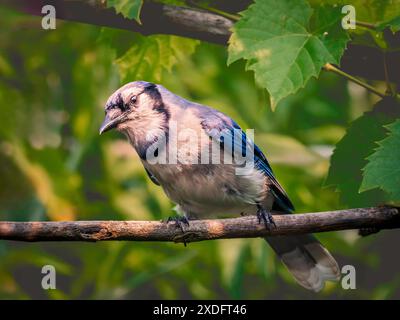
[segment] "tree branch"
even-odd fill
[[[170,34],[202,40],[213,43],[225,45],[230,35],[230,29],[234,23],[229,19],[216,14],[199,9],[180,7],[145,1],[140,14],[142,25],[132,19],[125,18],[122,14],[117,14],[114,8],[107,8],[104,1],[52,0],[0,0],[16,10],[32,15],[40,16],[44,16],[41,12],[43,5],[53,5],[56,10],[56,15],[57,19],[72,21],[126,30],[140,33],[144,35],[157,34]]]
[[[233,25],[232,20],[215,13],[195,8],[186,8],[145,1],[140,14],[142,25],[138,24],[135,20],[126,19],[121,14],[117,14],[113,8],[106,8],[104,0],[85,1],[81,0],[0,0],[0,1],[22,12],[32,15],[43,16],[41,10],[44,5],[50,4],[55,6],[57,19],[72,21],[138,32],[144,35],[157,34],[170,34],[197,39],[217,44],[226,45],[231,33],[230,29]],[[398,89],[400,89],[400,73],[396,71],[400,69],[400,53],[396,51],[386,53],[386,61],[391,67],[386,78],[380,63],[383,53],[378,48],[349,44],[342,58],[341,69],[350,74],[363,77],[372,80],[388,80],[397,84]],[[385,37],[395,46],[400,43],[400,31],[394,35],[390,32],[386,32]],[[230,8],[234,8],[237,3],[230,1],[218,1]],[[244,9],[251,1],[244,0],[240,3],[241,7],[239,11]]]
[[[229,219],[203,220],[191,220],[189,226],[184,226],[184,232],[172,222],[168,223],[153,221],[76,221],[54,222],[0,222],[0,240],[32,241],[92,241],[115,240],[193,242],[207,240],[235,238],[249,238],[282,235],[311,233],[351,229],[372,228],[377,230],[384,229],[400,228],[400,212],[398,208],[390,207],[378,207],[374,208],[354,209],[314,213],[285,215],[275,215],[274,220],[277,227],[267,231],[263,223],[259,224],[256,216],[251,216]]]

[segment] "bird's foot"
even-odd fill
[[[184,227],[184,225],[189,226],[189,221],[187,217],[185,216],[174,216],[172,217],[168,217],[164,222],[168,224],[170,222],[174,222],[176,227],[182,229],[180,230],[184,233],[185,232]]]
[[[276,228],[276,225],[273,218],[271,213],[261,206],[262,205],[257,204],[257,215],[258,221],[260,224],[262,220],[263,221],[267,229],[270,230],[274,227]]]
[[[184,225],[189,226],[189,221],[187,217],[185,216],[175,216],[171,217],[168,217],[164,222],[168,224],[170,222],[174,222],[176,227],[176,228],[180,228],[181,232],[182,230],[183,235],[185,234]],[[185,240],[183,240],[183,243],[186,248],[186,246],[187,244]]]

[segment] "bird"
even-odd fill
[[[283,187],[279,184],[265,155],[240,126],[227,115],[213,108],[187,100],[173,93],[161,85],[145,81],[134,81],[124,85],[111,94],[105,105],[105,117],[99,131],[100,135],[114,129],[124,134],[137,153],[149,178],[157,185],[161,187],[168,198],[176,204],[177,217],[172,219],[181,224],[189,224],[190,220],[199,219],[230,217],[242,215],[257,215],[259,223],[263,221],[268,229],[276,227],[272,213],[289,214],[294,213],[294,207]],[[266,241],[272,248],[294,278],[302,287],[316,292],[320,291],[328,280],[339,281],[340,275],[338,263],[323,245],[311,233],[302,235],[277,235],[264,237]],[[242,160],[246,158],[251,165],[247,166]],[[247,150],[250,156],[244,157]]]

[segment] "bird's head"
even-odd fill
[[[155,84],[143,81],[137,81],[126,84],[114,92],[109,98],[105,106],[105,118],[100,128],[99,133],[101,134],[114,128],[123,132],[129,130],[139,132],[159,127],[169,116],[168,111],[165,107],[158,88]]]

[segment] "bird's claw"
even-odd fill
[[[169,217],[164,221],[167,223],[171,222],[175,222],[175,226],[178,228],[180,228],[183,233],[185,232],[184,227],[184,225],[189,226],[189,221],[187,217],[185,216],[172,216],[174,217]]]
[[[174,222],[176,228],[180,228],[183,234],[183,237],[185,234],[184,225],[189,226],[189,221],[187,217],[185,216],[175,216],[171,217],[168,217],[164,222],[168,224],[170,222]],[[187,245],[185,240],[183,238],[183,243],[186,248],[186,244]]]
[[[276,225],[271,213],[258,204],[257,206],[258,207],[257,214],[258,222],[260,225],[261,221],[263,221],[267,229],[270,230],[274,227],[275,229],[276,227]]]

